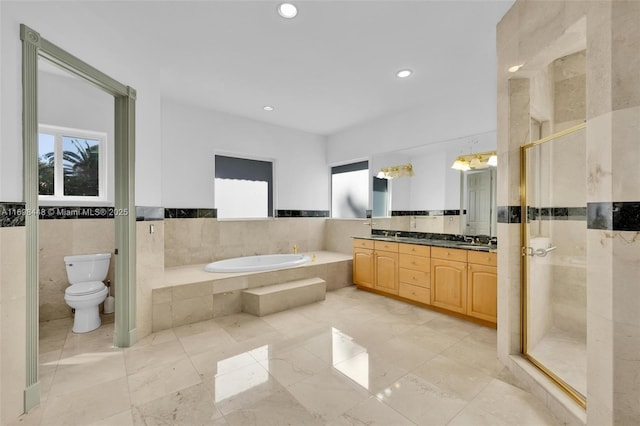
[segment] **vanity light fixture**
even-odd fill
[[[485,152],[458,156],[452,165],[451,168],[455,170],[465,171],[477,169],[483,169],[490,166],[497,167],[497,156],[495,151]]]
[[[278,7],[278,14],[282,17],[286,19],[292,19],[296,17],[298,12],[297,8],[294,4],[288,3],[281,3]]]
[[[409,163],[407,164],[390,166],[381,168],[376,177],[380,179],[391,179],[406,176],[413,176],[414,172],[412,166],[413,165]]]
[[[410,69],[404,69],[397,72],[396,75],[399,78],[406,78],[412,75],[413,71]]]
[[[273,111],[275,108],[272,106],[266,105],[268,106],[264,106],[263,109],[265,111]]]
[[[520,70],[524,65],[525,64],[517,64],[519,65],[515,65],[508,68],[508,70],[510,73],[514,73]]]

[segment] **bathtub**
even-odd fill
[[[297,266],[305,264],[310,261],[309,256],[298,254],[275,254],[273,255],[261,255],[233,258],[210,263],[205,266],[205,271],[210,272],[232,273],[239,272],[251,272],[275,270],[283,269]]]

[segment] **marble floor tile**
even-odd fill
[[[225,416],[226,422],[231,426],[246,426],[250,425],[271,426],[293,425],[298,426],[321,426],[325,424],[319,417],[313,415],[285,390],[282,390],[269,395],[252,405],[236,410]]]
[[[126,378],[126,372],[123,354],[120,349],[119,351],[101,352],[89,352],[72,356],[67,358],[61,358],[59,362],[49,391],[51,395],[57,395],[74,392],[119,378]]]
[[[154,333],[127,350],[113,347],[113,322],[107,318],[96,332],[79,335],[71,334],[72,318],[41,323],[40,358],[41,405],[19,419],[19,425],[190,425],[204,424],[217,426],[236,425],[395,425],[426,424],[476,425],[553,425],[558,423],[532,394],[518,387],[517,380],[498,362],[496,354],[496,331],[374,294],[348,287],[329,293],[325,301],[260,318],[244,314],[237,314]]]
[[[231,345],[236,345],[237,341],[230,336],[223,328],[214,328],[205,332],[179,337],[179,340],[185,350],[189,355],[193,355],[204,352]]]
[[[134,426],[134,422],[131,409],[130,409],[114,415],[110,417],[92,423],[88,426]]]
[[[137,417],[141,418],[146,426],[166,425],[207,425],[223,416],[216,407],[212,396],[208,391],[203,383],[202,383],[177,391],[160,398],[135,407]]]
[[[335,419],[359,403],[369,398],[370,394],[365,390],[340,374],[334,371],[330,366],[309,378],[291,385],[287,389],[314,417],[320,418],[324,421],[330,421]]]
[[[327,423],[327,426],[359,426],[363,425],[372,426],[410,426],[415,424],[405,417],[375,397],[372,396],[364,402],[352,408],[333,421]]]
[[[468,406],[470,416],[474,413],[488,413],[493,418],[499,419],[498,424],[502,423],[512,425],[556,425],[560,423],[551,415],[541,402],[536,399],[533,395],[516,387],[512,386],[497,379],[493,379],[489,384]]]
[[[255,350],[250,352],[271,375],[281,384],[286,387],[298,382],[306,379],[316,374],[327,367],[327,364],[304,348],[295,348],[285,351],[273,353],[268,351],[268,346],[263,350]]]
[[[41,421],[41,425],[86,425],[96,421],[103,420],[129,409],[130,405],[129,391],[126,377],[118,379],[73,392],[59,395],[50,395],[45,406]]]
[[[366,352],[362,352],[357,355],[334,365],[335,369],[372,394],[376,394],[395,382],[408,373],[408,371],[374,354]]]
[[[450,359],[444,356],[440,355],[427,362],[416,369],[411,373],[435,385],[439,388],[469,402],[484,389],[494,378],[489,376],[478,370]]]
[[[330,365],[334,365],[352,357],[362,352],[366,352],[366,348],[360,344],[349,335],[336,328],[332,327],[311,338],[303,344],[304,348],[314,355]]]
[[[218,324],[238,342],[246,340],[266,334],[273,333],[277,331],[266,322],[259,318],[248,314],[240,313],[214,319]]]
[[[173,363],[185,357],[185,352],[183,347],[179,341],[175,340],[155,345],[140,346],[136,346],[124,350],[124,357],[128,374],[134,374],[143,370],[148,369],[156,368],[161,365]]]
[[[223,415],[227,415],[237,410],[244,409],[253,405],[275,393],[284,390],[284,387],[277,382],[259,362],[257,362],[224,374],[202,377],[206,388],[213,397],[214,402]]]
[[[409,374],[376,395],[378,399],[385,403],[416,424],[444,425],[466,406],[468,402],[452,392],[413,374]]]
[[[173,363],[165,364],[161,366],[144,369],[127,377],[131,394],[131,403],[135,406],[163,397],[179,390],[193,386],[201,382],[201,378],[194,368],[190,360],[185,356],[181,359]]]

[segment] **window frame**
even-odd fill
[[[234,153],[223,151],[215,151],[213,161],[214,202],[215,207],[218,211],[218,220],[227,220],[231,221],[236,220],[266,220],[275,218],[277,191],[276,173],[277,169],[277,159],[271,158]],[[215,182],[218,178],[216,168],[216,157],[227,157],[239,160],[253,161],[271,163],[271,181],[267,181],[268,185],[267,199],[267,217],[219,217],[220,206],[215,205],[216,184]]]
[[[107,133],[98,131],[88,130],[45,124],[38,124],[38,134],[46,134],[54,136],[54,195],[42,195],[38,194],[38,202],[42,205],[77,205],[80,203],[87,205],[102,205],[110,203],[108,191],[109,188],[108,181],[109,176],[108,171],[108,149],[107,145],[108,137]],[[64,195],[63,139],[65,137],[98,141],[98,196],[82,196]]]

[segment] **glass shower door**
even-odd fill
[[[587,233],[586,214],[586,130],[583,124],[521,147],[522,244],[523,314],[523,354],[584,407],[586,403],[586,240]]]

